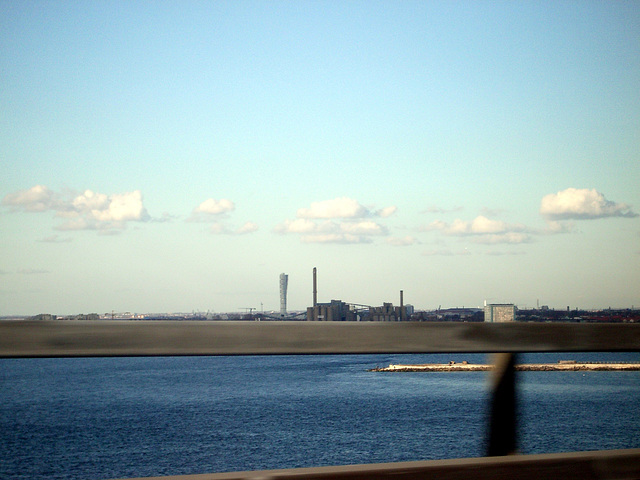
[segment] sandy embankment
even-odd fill
[[[562,362],[551,364],[526,364],[516,365],[516,370],[521,371],[636,371],[640,370],[640,363],[581,363],[569,361],[562,361]],[[419,364],[415,365],[403,364],[392,364],[387,367],[379,367],[369,370],[377,372],[443,372],[466,371],[488,371],[493,369],[493,365],[482,364],[456,363],[452,362],[448,364]]]

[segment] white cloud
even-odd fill
[[[76,211],[92,211],[94,210],[98,211],[107,209],[109,205],[109,199],[107,195],[103,194],[95,193],[90,190],[85,190],[85,192],[72,200],[72,205]]]
[[[479,216],[471,222],[471,231],[474,233],[494,233],[503,232],[511,228],[504,222],[496,220],[492,220],[484,216]]]
[[[491,234],[479,236],[473,239],[474,243],[489,244],[516,244],[527,243],[531,241],[531,237],[527,234],[520,232],[505,232],[507,233],[495,234]]]
[[[340,230],[345,233],[356,235],[366,235],[371,236],[384,235],[388,234],[387,228],[375,222],[371,221],[352,222],[344,222],[340,224]]]
[[[376,216],[385,218],[394,214],[397,210],[397,206],[388,206],[372,212],[369,208],[365,207],[356,200],[346,197],[342,197],[334,199],[316,202],[312,202],[309,208],[299,208],[296,214],[297,218],[312,219],[352,219]]]
[[[235,204],[230,200],[226,199],[222,199],[218,200],[210,198],[203,202],[197,207],[193,211],[194,214],[202,214],[217,215],[229,212],[235,210]]]
[[[461,250],[453,251],[449,249],[434,249],[423,252],[422,255],[427,256],[462,256],[471,255],[471,252],[465,248],[465,249]]]
[[[50,243],[68,243],[72,241],[73,240],[69,237],[60,237],[58,234],[50,236],[41,239],[39,242]]]
[[[210,233],[218,235],[242,235],[252,233],[258,230],[258,225],[252,222],[247,222],[237,229],[234,230],[229,228],[221,222],[217,222],[212,224],[210,228]]]
[[[387,243],[393,246],[408,246],[420,243],[415,237],[411,236],[407,236],[400,238],[396,237],[387,239]]]
[[[369,213],[368,209],[355,200],[345,197],[317,202],[312,202],[310,208],[300,208],[297,212],[297,218],[325,219],[334,218],[361,218],[367,216]]]
[[[336,198],[336,199],[312,203],[310,207],[298,209],[295,220],[285,220],[274,228],[275,232],[285,234],[299,234],[302,242],[309,243],[340,243],[344,244],[363,243],[371,243],[371,237],[389,235],[388,228],[380,223],[368,218],[375,217],[386,218],[396,213],[397,207],[393,206],[386,207],[373,212],[355,200],[346,197]]]
[[[103,225],[102,227],[98,229],[98,235],[105,236],[115,236],[121,234],[125,227],[124,225],[115,225],[106,229]]]
[[[481,210],[482,215],[489,216],[499,216],[504,214],[508,211],[505,209],[496,208],[492,209],[487,207],[483,207]]]
[[[128,221],[146,221],[150,218],[143,204],[142,193],[138,190],[108,196],[108,195],[86,190],[81,194],[71,198],[65,198],[42,185],[36,185],[30,189],[16,192],[5,196],[1,204],[32,212],[54,211],[57,217],[69,218],[70,220],[56,227],[57,230],[98,230],[102,232],[125,229]]]
[[[138,190],[120,194],[106,195],[87,190],[70,201],[70,208],[67,207],[61,210],[61,216],[71,218],[67,222],[55,228],[59,230],[98,230],[102,231],[113,230],[121,230],[125,228],[128,221],[149,221],[149,216],[143,204],[142,193]]]
[[[13,207],[18,210],[23,210],[29,212],[42,212],[54,208],[56,204],[56,194],[44,185],[37,185],[29,189],[23,190],[8,194],[2,199],[2,205]]]
[[[376,212],[377,216],[379,216],[383,218],[386,218],[392,215],[397,211],[397,207],[395,206],[391,206],[380,209]]]
[[[527,233],[528,229],[522,224],[509,224],[502,221],[490,219],[481,215],[470,221],[466,221],[457,219],[450,223],[445,222],[441,220],[437,220],[419,230],[424,231],[439,231],[448,236],[472,236],[474,243],[485,243],[489,244],[506,243],[523,243],[531,241],[531,236]]]
[[[345,233],[329,233],[327,234],[303,235],[301,238],[302,242],[307,243],[327,243],[352,244],[371,243],[371,239],[365,236]]]
[[[575,226],[573,222],[555,221],[547,220],[547,227],[541,233],[548,234],[558,234],[569,233],[575,230]]]
[[[66,222],[55,227],[56,230],[63,231],[93,230],[98,230],[98,223],[94,221],[88,221],[87,218],[82,217],[69,220]]]
[[[385,218],[394,214],[398,208],[393,205],[373,212],[355,200],[346,197],[336,198],[336,199],[312,203],[310,208],[299,208],[296,214],[297,218],[293,220],[286,220],[275,227],[274,232],[285,234],[289,233],[301,235],[301,241],[308,243],[369,243],[373,240],[369,237],[389,235],[388,228],[382,224],[365,218],[376,217]]]
[[[216,222],[210,226],[210,233],[218,235],[219,234],[229,234],[230,232],[222,223]]]
[[[523,225],[517,224],[508,224],[502,221],[490,219],[481,215],[470,221],[466,221],[457,219],[450,223],[439,220],[433,221],[428,227],[421,229],[424,231],[438,230],[447,235],[457,236],[476,235],[503,233],[511,231],[522,231],[526,229]]]
[[[316,223],[310,220],[304,219],[297,219],[295,220],[286,220],[275,228],[275,231],[279,233],[308,233],[315,232],[318,227]]]
[[[179,216],[172,214],[168,212],[163,212],[161,216],[159,217],[151,218],[150,221],[158,223],[167,223],[172,222],[177,219],[179,218]]]
[[[450,213],[458,211],[460,211],[463,209],[461,206],[457,206],[448,209],[436,206],[431,206],[426,209],[421,211],[420,213],[434,213],[443,214]]]
[[[252,233],[258,230],[258,225],[252,222],[246,222],[246,223],[236,230],[236,234],[240,235],[245,234]]]
[[[592,219],[608,217],[635,217],[639,215],[631,210],[631,206],[623,203],[618,203],[607,200],[603,194],[594,189],[584,189],[569,188],[554,194],[548,194],[542,198],[540,210],[541,215],[550,220],[585,219]]]
[[[294,220],[286,220],[275,228],[275,231],[279,233],[288,233],[301,234],[301,240],[305,243],[371,243],[370,237],[388,235],[388,229],[384,226],[372,221],[366,220],[353,222],[353,221],[336,222],[332,221],[326,221],[319,223],[306,219],[303,218]]]
[[[187,221],[204,222],[209,222],[214,219],[226,219],[230,216],[226,215],[235,210],[235,206],[234,202],[228,199],[217,199],[209,198],[196,207]],[[258,226],[255,222],[246,221],[243,225],[236,229],[221,221],[216,221],[210,227],[210,233],[218,235],[243,235],[252,233],[258,230]]]
[[[100,222],[113,222],[142,221],[150,219],[143,204],[141,191],[137,190],[132,192],[111,195],[108,200],[101,204],[96,202],[97,205],[101,205],[101,208],[92,208],[91,215]]]

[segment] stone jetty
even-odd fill
[[[610,363],[588,362],[579,362],[571,360],[562,360],[557,363],[547,364],[520,364],[515,366],[516,371],[640,371],[640,363]],[[465,361],[461,362],[452,362],[445,364],[392,364],[386,367],[378,367],[368,370],[374,372],[437,372],[478,371],[489,371],[493,369],[493,365],[487,364],[471,364]]]

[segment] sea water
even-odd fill
[[[484,355],[368,355],[13,359],[0,360],[0,479],[99,479],[419,460],[481,456],[485,453],[489,396],[487,372],[390,373],[368,372],[370,368],[396,363],[447,363],[451,360],[484,363]],[[535,453],[640,447],[640,372],[518,372],[519,446],[522,453]],[[519,357],[524,362],[554,362],[561,359],[596,361],[640,361],[638,354],[544,354]]]

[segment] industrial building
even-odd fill
[[[495,323],[514,322],[516,318],[516,308],[514,304],[485,304],[484,309],[484,321],[487,322]]]
[[[381,307],[369,307],[368,315],[365,319],[369,321],[407,321],[414,312],[413,306],[409,305],[404,305],[404,294],[403,290],[400,290],[400,307],[394,307],[392,303],[385,302]]]
[[[392,303],[385,303],[380,307],[373,307],[366,305],[347,303],[340,300],[332,300],[328,303],[318,303],[317,298],[317,270],[314,266],[313,271],[313,306],[307,308],[307,321],[407,321],[414,311],[413,305],[404,305],[403,290],[400,291],[400,307],[394,307]]]
[[[369,321],[401,321],[407,319],[407,314],[405,306],[394,307],[392,303],[388,303],[384,302],[383,306],[377,307],[369,307]]]
[[[340,300],[333,300],[329,303],[316,303],[315,306],[307,308],[307,321],[356,321],[357,317],[356,312],[350,308],[350,305]]]

